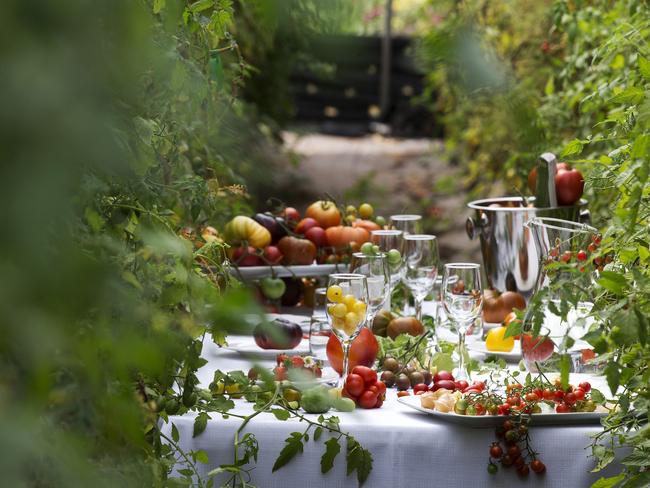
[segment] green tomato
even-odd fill
[[[470,416],[475,416],[477,412],[476,407],[473,405],[469,405],[466,410],[466,414]]]
[[[387,259],[390,265],[391,264],[398,264],[401,260],[401,256],[400,252],[396,249],[392,249],[388,251],[387,255]]]
[[[283,295],[286,290],[286,286],[283,280],[278,278],[265,277],[260,281],[260,285],[262,292],[267,298],[272,299],[279,299]]]
[[[462,398],[455,403],[454,410],[456,414],[465,415],[468,407],[468,403],[466,399]]]
[[[370,255],[374,254],[373,244],[370,242],[366,242],[361,246],[360,250],[363,254],[368,255]]]
[[[380,250],[379,246],[377,245],[373,245],[372,248],[374,254],[379,254]]]
[[[322,386],[317,386],[319,387],[311,388],[303,392],[301,399],[301,405],[304,410],[309,413],[326,413],[330,408],[330,401],[328,389]]]
[[[375,218],[375,223],[382,227],[386,225],[386,219],[382,216],[378,216],[376,217]]]
[[[179,408],[179,403],[175,398],[174,400],[173,398],[166,402],[165,407],[165,411],[170,415],[174,415],[178,412]]]
[[[342,397],[332,401],[332,406],[337,410],[343,412],[353,412],[356,406],[355,403],[352,399],[346,397]]]

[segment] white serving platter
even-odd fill
[[[431,416],[436,419],[472,428],[490,428],[498,426],[504,421],[506,417],[490,415],[476,416],[460,415],[452,412],[446,413],[422,407],[419,396],[406,396],[397,398],[399,403],[423,413]],[[566,425],[589,424],[596,424],[600,423],[600,419],[607,416],[607,411],[595,411],[593,412],[545,413],[531,414],[531,425],[539,426],[542,425]]]
[[[234,276],[242,279],[245,281],[250,281],[274,275],[277,277],[307,277],[326,276],[333,273],[348,271],[348,264],[317,264],[297,266],[288,266],[280,265],[272,266],[230,267],[230,273]]]
[[[515,340],[513,349],[509,352],[497,351],[489,351],[486,347],[486,343],[483,341],[475,341],[466,343],[469,351],[498,357],[503,359],[508,362],[518,362],[522,357],[520,342],[521,341]]]

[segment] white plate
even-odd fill
[[[433,416],[434,418],[461,425],[472,428],[488,428],[497,426],[504,421],[505,417],[492,415],[476,416],[461,415],[454,413],[445,413],[430,409],[422,408],[419,396],[406,396],[396,399],[401,403],[420,412]],[[600,412],[597,411],[593,412],[547,413],[531,414],[531,425],[565,425],[588,424],[596,424],[600,422],[600,419],[607,416],[607,412]]]
[[[221,348],[236,352],[244,356],[262,359],[275,359],[278,354],[298,355],[303,354],[309,354],[309,340],[304,338],[301,341],[294,349],[263,349],[258,346],[252,336],[229,336],[227,339],[228,345]]]
[[[468,350],[474,352],[498,357],[510,362],[518,362],[522,357],[521,350],[520,341],[515,340],[514,346],[511,352],[490,351],[487,349],[484,341],[478,341],[468,342],[467,345]]]
[[[348,272],[348,264],[311,264],[313,265],[289,266],[280,265],[272,266],[231,267],[230,271],[232,275],[247,281],[258,279],[272,275],[274,271],[276,277],[302,277],[325,276],[338,272]]]

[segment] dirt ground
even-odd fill
[[[317,198],[329,194],[341,201],[356,203],[366,200],[373,204],[377,213],[386,217],[396,213],[412,213],[423,214],[426,218],[425,231],[439,235],[441,257],[444,261],[457,260],[481,260],[478,241],[470,241],[465,231],[465,220],[470,213],[466,206],[467,195],[459,189],[459,169],[449,166],[443,157],[443,147],[441,142],[428,139],[396,139],[375,135],[353,138],[319,134],[298,135],[294,132],[285,132],[284,139],[286,148],[294,157],[295,166],[292,171],[300,175],[301,186],[318,190],[312,192],[312,197]]]

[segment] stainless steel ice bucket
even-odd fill
[[[466,226],[468,236],[473,239],[479,235],[485,273],[490,287],[502,291],[515,291],[523,295],[528,300],[533,293],[539,270],[539,259],[533,237],[525,226],[526,222],[535,217],[550,217],[579,222],[589,222],[589,216],[586,200],[581,200],[577,205],[546,208],[536,208],[526,202],[520,197],[505,197],[477,200],[469,203],[468,207],[476,212],[474,216],[467,219]]]

